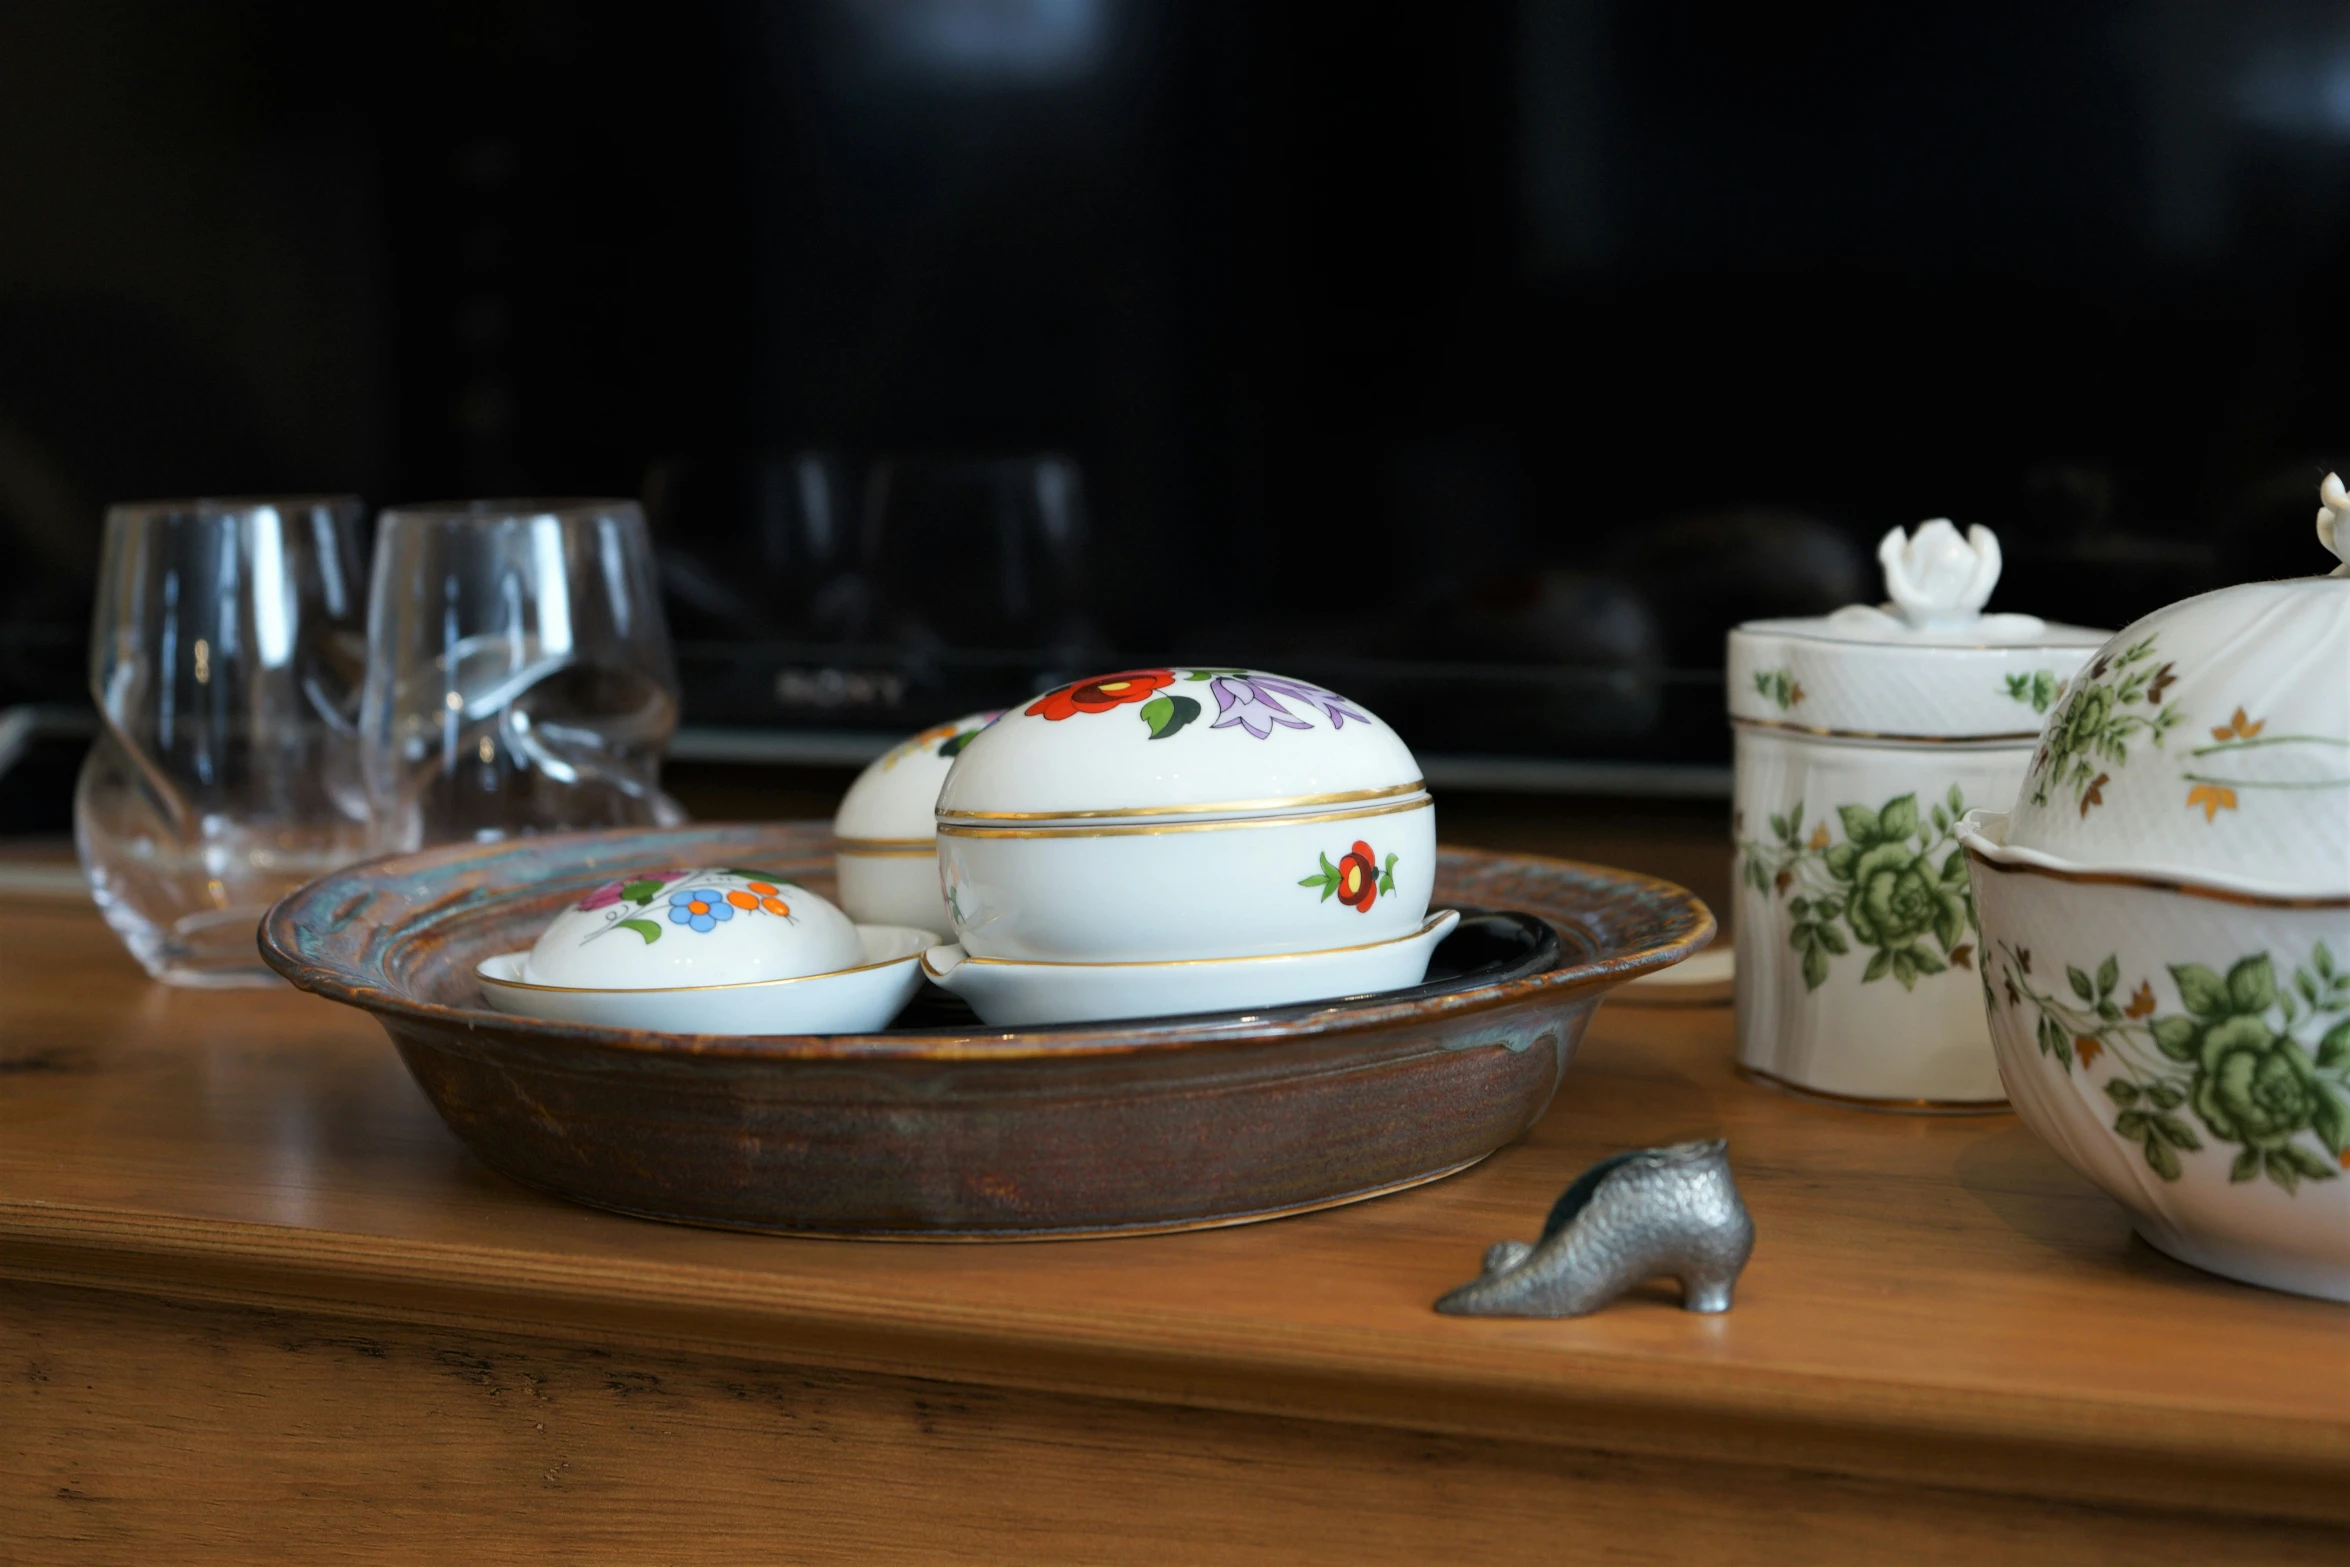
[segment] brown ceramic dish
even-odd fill
[[[864,1035],[715,1038],[567,1025],[499,1014],[483,1002],[472,968],[481,957],[526,946],[562,904],[622,872],[704,863],[753,864],[829,892],[832,840],[821,824],[757,824],[569,835],[428,850],[339,871],[282,899],[261,927],[262,955],[297,986],[375,1013],[447,1124],[487,1163],[523,1182],[585,1203],[658,1219],[773,1232],[915,1238],[1003,1238],[1136,1232],[1233,1223],[1352,1201],[1435,1179],[1477,1161],[1530,1126],[1548,1105],[1592,1011],[1608,987],[1696,952],[1715,929],[1706,907],[1682,888],[1643,876],[1537,857],[1443,850],[1437,901],[1535,913],[1561,938],[1548,967],[1487,983],[1244,1014],[1002,1031],[967,1022]]]

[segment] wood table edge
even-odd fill
[[[1958,1388],[1561,1351],[1569,1376],[1541,1385],[1477,1367],[1472,1357],[1427,1357],[1424,1341],[1397,1336],[1378,1374],[1321,1347],[1305,1329],[1268,1341],[1261,1328],[1220,1341],[1189,1323],[1180,1339],[1149,1336],[1145,1317],[1088,1310],[1003,1314],[936,1301],[913,1313],[887,1295],[803,1290],[773,1276],[599,1259],[560,1262],[492,1249],[405,1240],[393,1255],[375,1238],[265,1225],[0,1202],[0,1277],[201,1304],[572,1339],[1052,1393],[1065,1393],[1653,1457],[1676,1457],[1991,1493],[2350,1524],[2350,1425],[2232,1411],[2104,1403]]]

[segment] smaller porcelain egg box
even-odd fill
[[[853,966],[863,955],[855,926],[839,908],[802,886],[753,870],[710,868],[612,881],[594,889],[556,916],[531,950],[520,977],[531,983],[591,989],[642,989],[747,983],[804,976]]]
[[[954,929],[941,885],[936,848],[936,808],[940,790],[956,758],[998,714],[985,710],[927,729],[898,743],[864,769],[846,793],[834,819],[836,877],[841,906],[857,921],[924,928],[945,936]]]
[[[500,1011],[556,1023],[693,1035],[863,1033],[886,1027],[920,984],[919,957],[935,938],[926,930],[852,922],[825,898],[780,876],[754,869],[707,868],[620,877],[589,890],[557,915],[531,950],[485,957],[474,969],[486,1000]]]

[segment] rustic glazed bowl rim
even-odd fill
[[[358,888],[481,852],[484,845],[460,843],[367,861],[329,874],[282,897],[261,921],[257,944],[266,963],[297,988],[392,1019],[501,1033],[518,1040],[638,1056],[755,1061],[937,1061],[1006,1062],[1047,1058],[1073,1061],[1285,1042],[1509,1005],[1546,992],[1567,993],[1609,986],[1670,965],[1708,945],[1718,929],[1711,913],[1694,893],[1662,878],[1548,856],[1468,850],[1468,854],[1571,871],[1579,881],[1620,889],[1652,904],[1662,935],[1643,946],[1564,963],[1543,972],[1416,1000],[1330,1004],[1300,1017],[1270,1018],[1258,1013],[1204,1014],[1127,1023],[1069,1024],[826,1035],[699,1035],[558,1022],[415,998],[389,986],[383,973],[302,958],[296,941],[306,919],[345,920]],[[714,824],[541,835],[528,841],[540,850],[584,849],[702,834],[728,827],[805,830],[810,855],[823,853],[832,842],[827,822],[798,824]],[[417,911],[428,916],[486,908],[494,898],[444,900]]]

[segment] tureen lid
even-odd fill
[[[2260,895],[2339,897],[2350,893],[2350,564],[2329,576],[2238,585],[2172,604],[2130,625],[2101,647],[2049,723],[2006,828],[2005,846],[2060,866],[2186,879]],[[2318,524],[2319,539],[2339,556],[2350,556],[2350,494],[2329,474]]]
[[[836,838],[849,843],[902,844],[935,839],[935,810],[940,788],[955,758],[999,714],[988,711],[966,715],[906,738],[867,766],[847,790],[833,822]]]
[[[1729,638],[1728,705],[1734,722],[1853,738],[1928,738],[2021,743],[2031,740],[2074,672],[2108,633],[2019,614],[1981,614],[2003,566],[1996,535],[1977,524],[1962,538],[1948,519],[1932,519],[1907,536],[1896,526],[1878,547],[1889,602],[1879,606],[1850,605],[1827,616],[1749,621],[1734,629]]]
[[[1397,733],[1359,704],[1310,682],[1253,670],[1176,666],[1125,670],[1061,687],[1006,713],[969,743],[955,760],[937,801],[939,819],[988,821],[1166,814],[1266,815],[1411,795],[1423,787],[1418,764]]]

